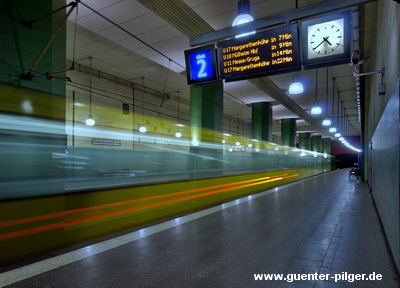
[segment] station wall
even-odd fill
[[[400,5],[396,1],[384,0],[370,4],[376,12],[376,17],[364,21],[375,21],[376,33],[372,38],[374,42],[374,48],[369,58],[371,59],[370,70],[365,72],[378,71],[384,68],[384,76],[380,73],[373,75],[366,76],[364,81],[367,85],[365,100],[366,120],[363,132],[365,139],[364,147],[366,164],[365,174],[373,195],[392,253],[397,265],[398,270],[400,270],[400,234],[399,211],[400,204],[399,198],[399,99],[400,53]],[[382,83],[386,83],[386,92],[383,96],[378,94],[378,86]]]

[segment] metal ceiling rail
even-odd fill
[[[253,21],[232,27],[229,27],[204,34],[196,36],[190,38],[190,46],[196,46],[201,45],[206,43],[215,42],[222,39],[231,38],[237,35],[250,31],[264,29],[270,27],[284,24],[299,20],[321,15],[344,9],[347,9],[352,7],[370,2],[378,1],[376,0],[327,0],[320,2],[295,9],[257,19]]]

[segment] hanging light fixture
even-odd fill
[[[334,104],[335,82],[335,78],[332,78],[333,82],[332,99],[332,119],[334,125]],[[333,127],[330,127],[329,132],[332,133],[336,133],[337,131],[336,127],[335,126],[331,126]]]
[[[178,95],[178,121],[177,126],[181,127],[180,120],[180,94],[179,96],[180,92],[181,91],[177,91]],[[182,132],[181,134],[180,130],[178,130],[175,135],[175,137],[180,138],[182,137]]]
[[[143,133],[147,132],[147,129],[144,125],[140,125],[139,130],[139,132]]]
[[[143,113],[144,105],[144,88],[145,90],[144,85],[144,77],[141,77],[142,83],[142,90],[143,88],[142,94],[142,124],[139,125],[139,132],[144,133],[148,132],[146,127],[143,123],[144,123],[144,111]]]
[[[289,94],[300,94],[304,91],[302,83],[299,80],[299,78],[296,72],[293,78],[295,78],[292,80],[294,80],[291,84],[289,88]]]
[[[322,111],[321,107],[318,106],[314,106],[311,111],[311,114],[314,115],[319,115],[323,112]]]
[[[248,0],[240,0],[238,3],[238,15],[234,20],[231,26],[235,26],[254,21],[254,19],[250,14],[250,1]],[[255,34],[255,31],[250,31],[252,32],[248,32],[238,35],[236,35],[235,38],[238,38],[246,36]]]
[[[345,108],[343,106],[343,102],[342,104],[343,112],[341,116],[341,128],[342,134],[339,138],[339,141],[343,142],[346,139],[344,138],[345,132],[344,124],[345,120]]]
[[[343,108],[344,112],[343,114],[345,114],[340,118],[342,118],[341,125],[342,130],[345,135],[348,135],[348,124],[349,124],[347,119],[346,110],[347,109]],[[361,153],[362,151],[361,149],[357,148],[352,145],[342,136],[339,139],[339,141],[341,141],[343,145],[352,150],[356,152]],[[349,139],[350,141],[350,138]]]
[[[331,120],[329,119],[324,119],[322,123],[323,126],[330,126],[331,124]]]
[[[87,126],[93,126],[95,125],[95,121],[92,116],[93,115],[89,115],[85,122]]]
[[[323,126],[329,126],[331,125],[331,121],[328,117],[328,68],[327,66],[326,73],[326,105],[325,118],[322,123]]]
[[[340,98],[340,94],[338,90],[338,99],[337,108],[338,106],[337,119],[336,124],[339,129],[340,127],[339,128],[340,124],[340,122],[339,124],[340,118],[340,111],[339,107],[340,103],[339,104]],[[341,137],[343,135],[338,132],[340,131],[336,131],[335,136],[337,138]]]
[[[315,100],[314,105],[311,110],[311,114],[314,115],[320,115],[322,113],[322,109],[321,108],[318,104],[318,72],[316,68],[316,76],[315,93]]]
[[[90,100],[89,104],[89,108],[90,112],[88,116],[88,117],[85,122],[87,126],[93,126],[95,125],[95,121],[93,118],[91,109],[92,95],[92,61],[93,57],[89,56],[88,58],[90,61],[90,68],[89,85],[89,100]]]

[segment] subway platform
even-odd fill
[[[26,263],[0,268],[0,287],[97,287],[284,287],[399,287],[396,271],[388,249],[379,219],[367,183],[360,181],[349,181],[347,168],[317,176],[249,196],[150,226],[144,227],[68,250],[58,251]]]

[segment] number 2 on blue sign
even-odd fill
[[[204,46],[184,51],[185,53],[185,59],[187,79],[187,83],[190,85],[200,85],[204,83],[209,83],[220,80],[218,78],[217,67],[216,48],[214,44],[210,44]]]
[[[191,62],[193,66],[192,69],[192,79],[203,79],[212,76],[212,67],[211,69],[212,63],[212,56],[211,51],[207,50],[205,50],[193,54],[189,57],[191,57]]]
[[[200,66],[197,76],[199,78],[207,77],[207,73],[205,71],[207,66],[207,62],[203,59],[199,59],[198,61],[197,59],[197,65],[201,65]]]

